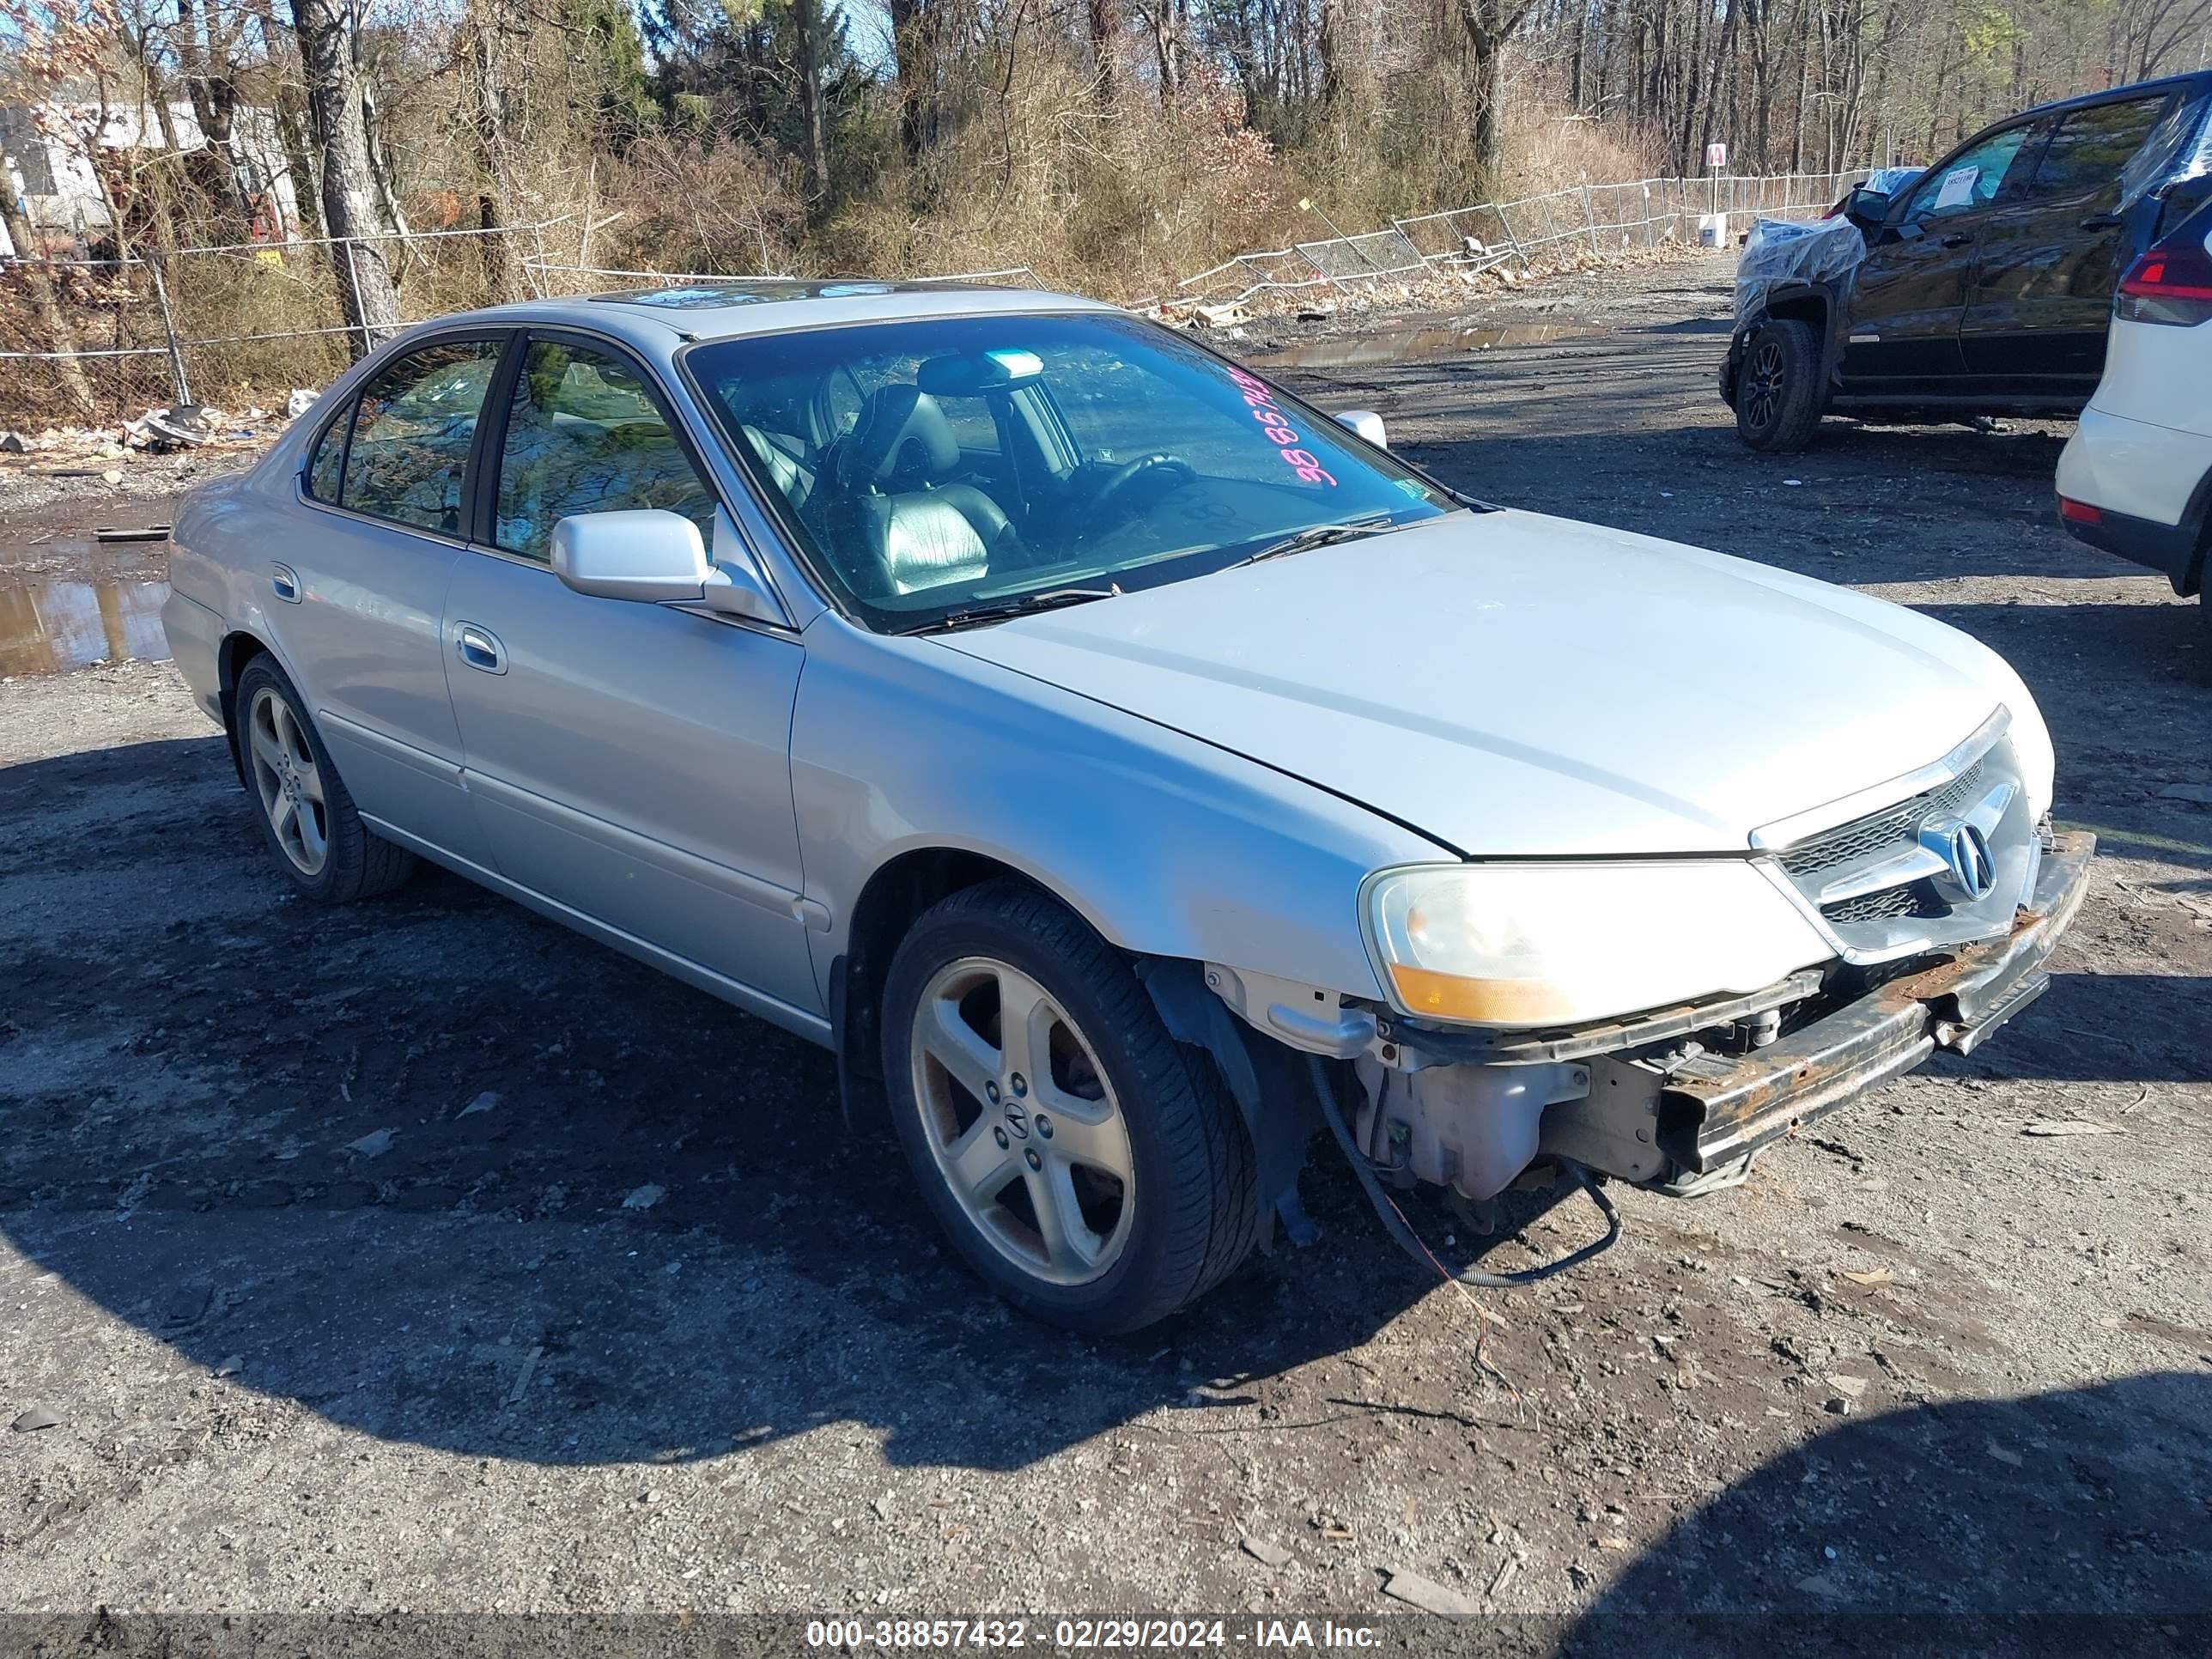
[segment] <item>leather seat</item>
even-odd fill
[[[959,471],[963,459],[956,436],[935,400],[912,385],[888,385],[873,392],[835,456],[840,497],[839,542],[854,550],[860,568],[848,572],[859,591],[887,598],[977,580],[1014,549],[1011,521],[989,497],[972,485],[948,482]]]
[[[771,433],[752,424],[743,424],[740,428],[756,459],[775,488],[785,497],[789,507],[795,511],[805,506],[815,486],[817,475],[804,458],[805,452],[799,440],[780,434]]]

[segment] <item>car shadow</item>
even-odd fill
[[[2173,1653],[2202,1650],[2202,1618],[2212,1601],[2203,1495],[2212,1483],[2212,1379],[2201,1373],[2164,1371],[2013,1398],[1920,1403],[1857,1419],[1790,1448],[1682,1517],[1604,1589],[1592,1609],[1562,1634],[1556,1650],[1565,1659],[1632,1650],[1658,1655]]]
[[[1318,1141],[1303,1188],[1324,1243],[1256,1257],[1194,1310],[1124,1341],[1077,1341],[1009,1312],[940,1243],[882,1127],[842,1120],[826,1054],[447,874],[430,870],[390,898],[330,911],[295,901],[270,867],[222,742],[214,737],[102,749],[0,769],[0,981],[11,988],[0,1030],[0,1233],[40,1272],[196,1366],[364,1432],[460,1454],[561,1464],[708,1458],[843,1421],[879,1429],[893,1463],[1020,1468],[1167,1405],[1196,1413],[1247,1397],[1273,1376],[1364,1343],[1437,1285],[1389,1243],[1346,1169]],[[1429,1241],[1455,1261],[1516,1270],[1595,1237],[1596,1221],[1565,1187],[1505,1200],[1506,1231],[1482,1240],[1426,1199],[1405,1200]],[[2027,1051],[2037,1065],[2078,1064],[2057,1044]],[[2137,986],[2128,1009],[2182,990]]]
[[[98,750],[0,769],[0,981],[11,987],[0,1044],[0,1233],[41,1273],[199,1367],[365,1432],[457,1453],[562,1463],[696,1459],[770,1443],[834,1419],[881,1427],[893,1462],[1019,1468],[1168,1403],[1200,1413],[1279,1372],[1363,1343],[1437,1285],[1391,1246],[1348,1173],[1319,1140],[1304,1190],[1326,1243],[1255,1257],[1195,1310],[1124,1341],[1078,1341],[1008,1311],[942,1245],[884,1127],[843,1121],[828,1054],[456,878],[431,869],[389,898],[329,911],[294,900],[270,867],[221,740],[212,737]],[[1485,1241],[1486,1259],[1514,1267],[1591,1236],[1587,1220],[1547,1221],[1553,1194],[1515,1194],[1506,1213],[1526,1234]],[[1449,1216],[1423,1216],[1439,1245]]]

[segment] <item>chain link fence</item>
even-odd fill
[[[1484,204],[1395,219],[1389,228],[1243,254],[1182,281],[1171,300],[1188,302],[1243,302],[1269,293],[1292,293],[1443,270],[1521,265],[1572,247],[1595,255],[1615,255],[1698,243],[1702,220],[1725,214],[1735,228],[1753,217],[1794,217],[1825,211],[1863,173],[1863,169],[1830,173],[1652,179],[1613,184],[1582,185],[1510,202]]]
[[[749,280],[730,273],[625,270],[592,265],[568,216],[520,226],[235,246],[142,249],[118,258],[12,260],[0,291],[0,427],[33,431],[46,426],[110,424],[169,405],[199,404],[236,413],[257,404],[281,409],[289,388],[320,388],[353,361],[365,343],[339,314],[337,276],[344,263],[374,251],[391,268],[405,324],[501,300],[671,282],[707,284]],[[1395,219],[1388,228],[1242,254],[1183,280],[1171,295],[1133,302],[1133,309],[1336,289],[1440,271],[1528,264],[1572,246],[1601,256],[1695,243],[1706,215],[1794,216],[1825,210],[1860,173],[1836,173],[1650,179],[1588,186]],[[1039,281],[1029,266],[1015,266],[919,280]],[[565,241],[575,250],[561,258],[550,250]]]
[[[14,428],[112,422],[156,408],[198,403],[234,412],[255,403],[283,404],[289,387],[319,388],[355,359],[365,343],[343,319],[337,295],[342,266],[371,255],[383,258],[392,275],[403,325],[534,291],[531,264],[557,220],[490,231],[469,229],[137,251],[121,258],[11,259],[0,314],[0,423]],[[51,322],[57,313],[71,346],[58,349]],[[39,285],[52,291],[52,310],[40,301]]]

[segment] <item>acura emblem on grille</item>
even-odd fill
[[[1947,869],[1938,881],[1967,901],[1984,899],[1994,888],[1996,878],[1995,861],[1986,835],[1975,824],[1958,818],[1946,817],[1924,822],[1917,833],[1921,845],[1943,860]]]

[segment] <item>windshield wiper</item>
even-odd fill
[[[1117,585],[1104,588],[1074,586],[1014,595],[957,609],[911,632],[938,632],[994,622],[1094,600],[1120,597],[1121,591]]]
[[[1223,568],[1233,569],[1267,560],[1378,534],[1390,526],[1391,514],[1385,512],[1346,520],[1315,526],[1285,536]]]

